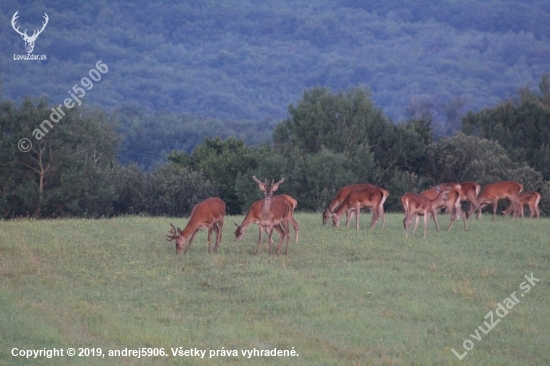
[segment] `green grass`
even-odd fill
[[[171,221],[183,228],[185,219],[126,217],[107,220],[76,219],[35,221],[0,221],[0,365],[27,365],[32,364],[133,365],[297,364],[303,365],[549,365],[548,340],[550,336],[550,294],[547,281],[550,277],[550,220],[491,220],[488,214],[480,221],[470,219],[467,233],[459,221],[450,232],[436,232],[431,222],[426,240],[420,228],[415,237],[406,240],[402,224],[403,214],[388,214],[388,228],[369,230],[367,215],[362,215],[361,230],[321,226],[321,214],[296,214],[301,227],[300,243],[291,245],[291,255],[268,255],[266,243],[255,256],[257,226],[251,226],[240,243],[234,241],[232,220],[240,223],[243,217],[226,217],[220,253],[207,254],[206,231],[198,234],[188,254],[175,256],[175,243],[163,240]],[[10,355],[13,349],[101,348],[104,353],[111,349],[164,348],[169,357],[75,357],[27,359]],[[469,337],[485,321],[484,316],[515,291],[520,300],[492,331],[477,341]],[[296,350],[297,357],[243,357],[240,350]],[[207,350],[205,358],[172,357],[170,348]],[[541,281],[521,298],[519,287],[525,274],[532,274]],[[473,340],[474,348],[460,361],[451,351],[452,347],[461,355],[465,339]],[[222,350],[238,350],[239,356],[209,358],[209,350]],[[445,229],[449,217],[441,216],[441,226]]]

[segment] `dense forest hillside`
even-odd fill
[[[62,103],[68,92],[100,59],[109,66],[109,72],[86,95],[83,104],[115,109],[137,104],[148,113],[162,112],[226,121],[254,120],[272,127],[274,122],[286,117],[289,104],[297,102],[304,91],[319,85],[338,91],[358,86],[371,90],[373,100],[391,120],[399,122],[415,118],[425,112],[432,113],[436,132],[447,133],[458,128],[460,117],[468,111],[490,107],[515,94],[520,87],[536,87],[540,77],[550,69],[550,3],[546,1],[521,1],[503,0],[481,1],[385,1],[327,0],[290,1],[106,1],[43,1],[4,0],[0,5],[0,77],[2,98],[20,101],[26,96],[48,96],[51,104]],[[34,55],[47,54],[47,61],[14,61],[14,55],[26,54],[23,41],[10,24],[14,11],[19,11],[17,25],[30,31],[40,27],[45,11],[50,21],[36,42]]]

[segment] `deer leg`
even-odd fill
[[[492,202],[493,208],[493,221],[495,221],[496,216],[497,206],[498,200]],[[513,213],[515,209],[516,208],[514,208]]]
[[[383,208],[383,205],[380,204],[378,207],[379,216],[383,217],[382,218],[382,228],[385,228],[385,221],[386,217],[385,216],[385,212]]]
[[[372,218],[370,226],[370,229],[373,229],[380,215],[379,210],[377,209],[371,209],[373,215]]]
[[[285,222],[287,223],[283,223],[283,228],[285,231],[286,237],[286,241],[285,254],[288,255],[289,255],[290,234],[289,223],[290,222]]]
[[[290,223],[293,227],[295,231],[295,243],[298,243],[299,231],[299,226],[298,222],[294,219],[292,215],[289,216],[289,221]]]
[[[427,232],[428,220],[427,214],[425,214],[424,217],[424,238],[428,237],[427,236]]]
[[[359,223],[360,211],[360,207],[358,203],[355,207],[356,229],[357,230],[359,230]]]
[[[413,237],[417,229],[419,222],[419,218],[420,216],[416,214],[414,214],[416,219],[415,224],[411,237]]]
[[[268,229],[269,244],[268,247],[268,253],[271,254],[272,242],[273,244],[272,238],[273,230],[274,226],[269,226]]]
[[[461,216],[463,220],[463,224],[465,232],[466,231],[468,231],[466,216],[464,212],[464,211],[461,210],[463,209],[459,209],[459,213]]]
[[[432,210],[431,214],[433,217],[436,227],[437,231],[440,232],[440,231],[437,219],[437,210],[433,209],[435,210]]]
[[[212,232],[216,230],[215,225],[215,224],[208,228],[207,242],[208,244],[208,253],[212,252],[211,251],[211,236]],[[217,236],[217,231],[216,233],[216,238]]]
[[[196,234],[197,234],[198,230],[196,230],[191,236],[189,240],[189,242],[184,251],[184,254],[187,253],[187,252],[191,245]]]
[[[350,228],[349,227],[351,220],[352,219],[354,214],[356,214],[354,209],[350,209],[346,211],[346,228]]]
[[[214,252],[218,253],[217,252],[222,238],[223,220],[222,222],[218,223],[215,224],[215,228],[217,232],[216,239],[216,243],[214,247]]]
[[[257,244],[256,254],[258,254],[260,243],[261,245],[262,237],[262,233],[264,229],[260,224],[259,227],[259,238]],[[267,228],[266,231],[267,233]]]

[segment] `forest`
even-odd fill
[[[289,104],[298,103],[304,90],[322,86],[336,93],[358,87],[369,90],[373,102],[396,124],[430,114],[435,137],[448,136],[460,129],[461,116],[470,111],[477,112],[513,97],[519,88],[535,88],[542,75],[548,72],[550,49],[550,3],[543,1],[491,0],[487,1],[353,1],[228,1],[63,1],[5,0],[0,5],[0,79],[3,98],[20,103],[27,97],[46,97],[52,105],[61,103],[73,85],[100,59],[111,69],[86,97],[85,104],[118,113],[117,131],[123,136],[118,159],[124,163],[135,162],[148,172],[157,164],[166,162],[166,154],[173,150],[191,151],[205,136],[238,137],[250,146],[269,141],[276,124],[287,117]],[[25,53],[24,44],[10,24],[16,10],[21,29],[36,29],[47,12],[50,22],[37,40],[34,53],[48,55],[44,61],[14,61],[13,55]]]
[[[297,105],[290,105],[288,117],[275,125],[271,142],[248,146],[244,140],[234,137],[207,137],[191,151],[174,150],[167,154],[167,162],[147,172],[135,163],[124,165],[117,160],[121,137],[116,131],[116,116],[99,109],[76,107],[67,111],[65,117],[39,139],[30,139],[32,147],[23,152],[20,140],[31,137],[37,127],[35,121],[47,120],[54,110],[45,99],[27,98],[20,104],[8,100],[0,102],[0,214],[2,218],[108,217],[125,214],[187,216],[195,204],[210,196],[219,196],[226,202],[228,214],[239,214],[246,211],[253,201],[262,197],[251,177],[255,175],[261,179],[286,179],[279,192],[291,194],[299,203],[298,210],[316,212],[324,208],[341,186],[365,181],[383,187],[391,193],[385,204],[388,211],[402,211],[400,197],[407,192],[417,192],[432,185],[444,182],[475,181],[482,185],[504,180],[518,180],[526,189],[542,192],[541,210],[547,214],[550,205],[550,77],[543,74],[538,90],[520,89],[514,98],[476,113],[470,112],[461,120],[461,132],[435,140],[430,115],[396,124],[373,102],[369,91],[358,87],[336,93],[324,86],[305,90]]]
[[[186,216],[195,202],[216,194],[226,200],[229,214],[243,213],[254,199],[260,198],[250,176],[287,179],[282,191],[296,196],[303,211],[319,211],[342,185],[358,182],[378,184],[389,190],[388,210],[400,211],[399,196],[405,192],[420,190],[438,182],[474,180],[483,185],[496,180],[519,179],[527,189],[543,192],[542,210],[547,204],[550,175],[548,62],[550,53],[550,4],[542,1],[417,1],[231,1],[53,1],[49,2],[7,0],[0,3],[0,218],[107,217],[126,214]],[[35,42],[34,54],[48,57],[39,61],[20,61],[14,56],[26,53],[24,43],[14,29],[38,28],[46,13],[50,21]],[[52,108],[63,105],[68,95],[86,92],[81,105],[68,109],[60,122],[51,121]],[[32,150],[23,152],[17,147],[22,138],[31,138]],[[41,139],[32,139],[38,125],[48,130]],[[91,72],[97,64],[105,65],[101,73]]]

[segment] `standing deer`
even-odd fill
[[[481,208],[491,204],[493,205],[493,222],[495,219],[498,201],[502,199],[509,199],[512,206],[512,220],[520,213],[520,206],[518,202],[518,197],[523,189],[523,185],[515,181],[504,181],[487,185],[481,191],[477,198]]]
[[[166,241],[176,240],[176,254],[179,254],[183,249],[185,244],[189,239],[189,243],[185,247],[184,254],[189,250],[194,238],[198,231],[208,228],[208,251],[210,254],[211,248],[210,244],[212,231],[216,231],[216,241],[213,251],[217,252],[222,236],[223,221],[226,208],[224,201],[216,197],[211,197],[195,205],[191,213],[189,221],[183,231],[178,227],[177,230],[171,222],[170,224],[172,228],[167,236]]]
[[[268,185],[267,180],[264,182],[259,181],[254,175],[253,180],[258,184],[264,195],[262,210],[259,216],[259,225],[266,230],[268,234],[269,246],[268,250],[271,255],[272,238],[271,240],[272,234],[274,228],[279,232],[280,238],[277,250],[277,254],[279,254],[284,239],[286,239],[286,254],[289,255],[289,246],[290,236],[288,227],[289,223],[289,217],[291,214],[291,209],[289,204],[285,201],[281,199],[273,199],[273,194],[284,181],[284,178],[278,182]],[[259,240],[257,247],[256,253],[258,253],[260,242]]]
[[[476,218],[479,219],[481,218],[481,209],[477,197],[480,192],[480,185],[474,182],[462,182],[458,184],[460,184],[461,188],[461,202],[469,201],[469,208],[466,214],[467,219],[472,216],[475,211],[476,213]]]
[[[324,226],[332,216],[334,212],[342,203],[351,192],[368,188],[372,188],[376,186],[370,184],[357,184],[346,186],[340,189],[337,193],[335,197],[330,203],[328,207],[323,211],[323,220],[322,222]]]
[[[340,220],[344,213],[344,211],[347,215],[346,226],[348,228],[352,217],[352,210],[356,216],[356,229],[359,230],[359,215],[361,207],[367,207],[371,208],[373,215],[370,226],[371,230],[372,229],[381,215],[383,219],[383,226],[385,226],[385,214],[383,209],[383,205],[390,193],[384,189],[374,186],[350,192],[346,198],[338,208],[332,215],[332,218],[334,227],[339,227]]]
[[[28,54],[32,53],[35,45],[35,42],[37,38],[45,28],[48,23],[49,19],[47,13],[42,17],[46,20],[42,24],[42,28],[39,30],[35,29],[31,37],[26,34],[27,29],[23,32],[19,31],[19,25],[16,29],[16,21],[18,17],[18,11],[16,11],[13,16],[11,22],[12,28],[21,36],[25,43],[25,47]]]
[[[257,224],[259,225],[261,213],[263,209],[264,204],[264,200],[260,200],[253,203],[243,221],[240,226],[234,222],[236,229],[235,233],[236,239],[234,240],[240,240],[246,230],[250,224]],[[283,195],[285,194],[272,197],[273,200],[280,199],[285,201],[290,207],[289,217],[288,218],[290,225],[292,225],[295,231],[295,243],[298,243],[299,231],[299,226],[298,222],[294,219],[293,214],[295,209],[297,205],[297,201],[289,195]],[[258,242],[261,243],[262,237],[262,226],[259,226],[259,236]]]
[[[518,202],[521,207],[521,217],[524,218],[524,206],[528,204],[530,211],[530,219],[536,215],[537,218],[540,218],[540,211],[538,205],[541,199],[541,193],[534,191],[530,191],[528,192],[522,192],[518,197]],[[509,215],[513,210],[513,206],[510,204],[502,213],[505,215]]]
[[[440,189],[436,198],[432,200],[425,196],[414,193],[406,193],[401,199],[406,216],[403,222],[406,233],[406,237],[408,238],[408,233],[413,217],[416,217],[416,222],[411,236],[413,237],[418,225],[418,216],[424,216],[424,238],[426,238],[427,226],[429,215],[432,215],[434,219],[437,231],[440,231],[437,219],[437,209],[441,204],[443,202],[447,200],[447,196],[448,190],[442,191]]]
[[[425,196],[431,200],[434,200],[440,193],[442,189],[448,191],[446,200],[440,203],[435,209],[438,210],[445,207],[450,214],[451,219],[447,231],[450,231],[455,221],[458,217],[462,217],[463,221],[464,229],[468,231],[465,215],[460,206],[461,196],[461,185],[456,183],[443,183],[421,192],[421,195]],[[416,216],[416,221],[418,222],[420,216]],[[434,220],[435,222],[435,215]]]

